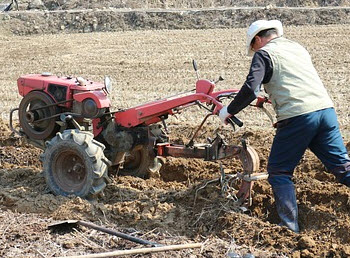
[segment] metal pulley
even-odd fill
[[[57,129],[56,119],[51,117],[57,113],[55,103],[49,95],[44,92],[40,91],[32,91],[25,96],[22,100],[19,106],[19,118],[21,127],[23,131],[29,138],[37,140],[44,140],[49,137],[56,133]]]

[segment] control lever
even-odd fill
[[[225,79],[221,76],[219,76],[218,80],[215,81],[215,85],[216,84],[219,82],[224,80]]]
[[[81,130],[85,129],[81,126],[79,124],[73,117],[74,116],[70,115],[61,114],[60,116],[60,120],[63,122],[67,123],[68,121],[72,122],[72,123],[76,129],[83,131]]]

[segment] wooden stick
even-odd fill
[[[173,245],[167,246],[155,247],[147,248],[143,248],[127,250],[121,250],[109,252],[92,254],[76,256],[72,256],[64,257],[64,258],[90,258],[109,257],[126,255],[141,254],[152,253],[166,251],[185,249],[194,248],[200,248],[202,247],[202,243],[193,243],[191,244]],[[63,258],[63,257],[59,257],[59,258]]]

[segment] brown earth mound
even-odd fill
[[[114,177],[102,195],[95,200],[89,201],[74,197],[55,196],[48,191],[44,179],[41,175],[41,165],[39,161],[40,150],[27,145],[13,136],[5,123],[0,121],[1,130],[0,141],[0,219],[0,237],[1,241],[0,252],[1,257],[44,256],[55,256],[103,252],[119,249],[137,248],[141,246],[83,227],[73,230],[54,232],[47,229],[48,225],[55,221],[74,219],[90,221],[146,239],[166,244],[176,244],[190,242],[205,242],[202,250],[186,250],[166,253],[167,256],[182,257],[227,257],[228,253],[246,254],[251,253],[259,257],[291,256],[296,257],[348,257],[350,253],[350,189],[335,182],[333,176],[324,172],[323,166],[313,155],[307,153],[295,172],[301,231],[300,235],[291,232],[285,228],[277,226],[278,220],[273,203],[273,196],[267,181],[259,181],[254,187],[253,206],[248,210],[241,209],[234,205],[234,201],[223,197],[218,183],[213,183],[203,187],[206,182],[219,177],[219,163],[190,159],[168,159],[163,167],[159,176],[147,180],[131,177]],[[259,154],[266,157],[272,137],[264,131],[246,131],[251,146],[255,147]],[[173,133],[172,138],[180,142],[186,140],[183,135],[188,135],[194,128],[181,128],[181,134]],[[233,172],[240,170],[239,162],[232,160],[224,160],[224,167]],[[240,135],[233,136],[227,133],[228,141],[238,142]],[[266,160],[262,158],[262,170],[266,169]],[[150,257],[164,257],[164,253],[150,255]]]

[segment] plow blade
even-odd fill
[[[239,189],[237,194],[237,198],[239,199],[240,204],[242,204],[247,201],[248,202],[248,206],[251,206],[252,204],[252,199],[251,195],[254,182],[255,181],[268,179],[268,174],[266,173],[253,173],[255,174],[246,175],[242,174],[238,174],[238,177],[242,179],[242,182]]]
[[[190,146],[182,145],[175,145],[167,143],[162,143],[157,145],[157,155],[164,157],[170,156],[172,157],[199,158],[208,161],[218,160],[231,157],[240,159],[244,172],[236,174],[237,178],[241,180],[241,184],[236,195],[237,199],[237,205],[240,206],[244,205],[251,206],[252,204],[252,190],[254,181],[267,179],[268,175],[265,173],[257,173],[259,170],[260,161],[257,152],[251,147],[246,145],[244,140],[243,145],[244,146],[226,145],[220,137],[217,137],[211,144],[197,145]],[[221,166],[222,173],[221,178],[225,178],[225,175]]]

